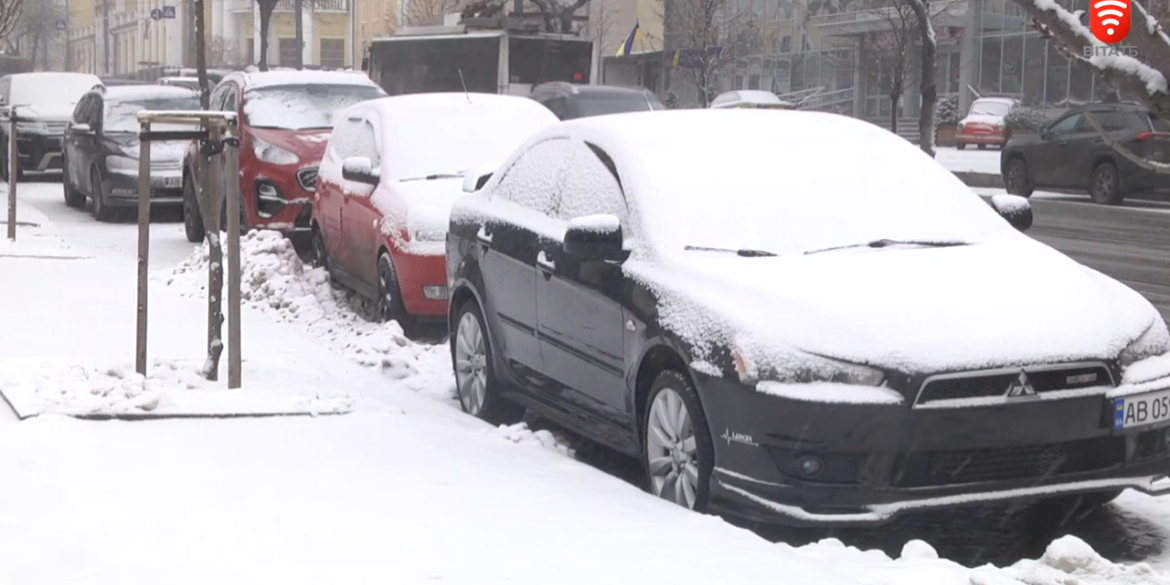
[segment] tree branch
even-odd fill
[[[1142,168],[1160,174],[1170,174],[1170,164],[1150,160],[1140,157],[1134,153],[1128,148],[1115,140],[1112,140],[1103,127],[1095,118],[1090,111],[1085,111],[1084,117],[1099,135],[1112,149],[1120,154],[1125,158],[1133,162]]]

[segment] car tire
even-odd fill
[[[377,288],[376,305],[378,318],[383,321],[396,321],[408,337],[414,336],[415,331],[416,319],[406,311],[395,267],[389,253],[383,252],[379,257],[377,267]]]
[[[1034,191],[1034,187],[1031,182],[1027,165],[1024,159],[1020,156],[1013,156],[1006,163],[1003,173],[1005,187],[1008,194],[1024,197],[1030,197]]]
[[[494,352],[480,308],[475,300],[469,300],[460,307],[455,320],[455,329],[450,337],[450,344],[453,368],[456,380],[456,396],[464,412],[495,425],[512,424],[520,421],[525,413],[525,408],[503,397],[499,380],[495,370]]]
[[[646,476],[647,488],[651,494],[696,511],[705,511],[710,497],[710,482],[714,467],[714,448],[710,430],[695,387],[686,374],[671,369],[658,374],[650,389],[642,422],[642,455]]]
[[[100,222],[108,222],[113,220],[114,216],[114,210],[109,206],[104,193],[104,187],[98,170],[96,167],[91,170],[91,186],[93,202],[92,211],[93,217]]]
[[[72,208],[83,208],[86,201],[85,195],[77,189],[70,179],[67,168],[63,163],[64,170],[62,175],[62,179],[64,199],[66,206]]]
[[[329,260],[328,253],[322,232],[318,224],[314,224],[311,229],[311,243],[313,255],[313,262],[319,267],[328,271],[329,267]]]
[[[956,142],[956,148],[959,150],[965,150],[966,146],[966,143],[960,142]]]
[[[206,233],[195,192],[195,186],[189,173],[184,173],[183,180],[183,205],[182,209],[185,234],[189,243],[200,243],[204,241]]]
[[[1097,203],[1105,205],[1116,205],[1121,203],[1124,199],[1117,167],[1112,162],[1106,161],[1098,164],[1093,170],[1090,176],[1089,187],[1089,193],[1092,199]]]

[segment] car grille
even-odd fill
[[[922,405],[940,401],[979,398],[1005,397],[1010,386],[1018,380],[1021,369],[1004,369],[988,372],[972,372],[964,374],[946,375],[927,379],[921,389],[915,405]],[[1031,386],[1037,394],[1062,390],[1074,390],[1108,385],[1112,386],[1112,377],[1107,366],[1102,363],[1063,365],[1023,369]]]
[[[315,192],[315,186],[317,181],[318,169],[317,167],[307,167],[297,171],[297,179],[300,186],[305,190],[311,192]]]
[[[909,488],[937,486],[982,482],[1039,479],[1071,474],[1103,470],[1123,464],[1126,459],[1126,438],[1122,436],[1110,436],[1062,443],[970,450],[911,453],[904,456],[903,462],[894,482],[896,487]]]
[[[151,160],[151,171],[177,171],[182,170],[182,161],[178,160],[165,160],[161,161],[157,160]]]

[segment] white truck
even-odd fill
[[[596,84],[599,75],[597,50],[592,39],[569,35],[538,33],[521,33],[504,30],[474,30],[458,24],[447,26],[406,27],[393,36],[372,40],[369,50],[365,72],[390,95],[436,92],[464,91],[529,96],[534,85],[552,81],[560,81],[585,85]]]

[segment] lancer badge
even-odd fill
[[[1025,371],[1022,369],[1017,378],[1010,383],[1007,389],[1005,396],[1009,398],[1038,397],[1038,395],[1030,383],[1029,379]]]

